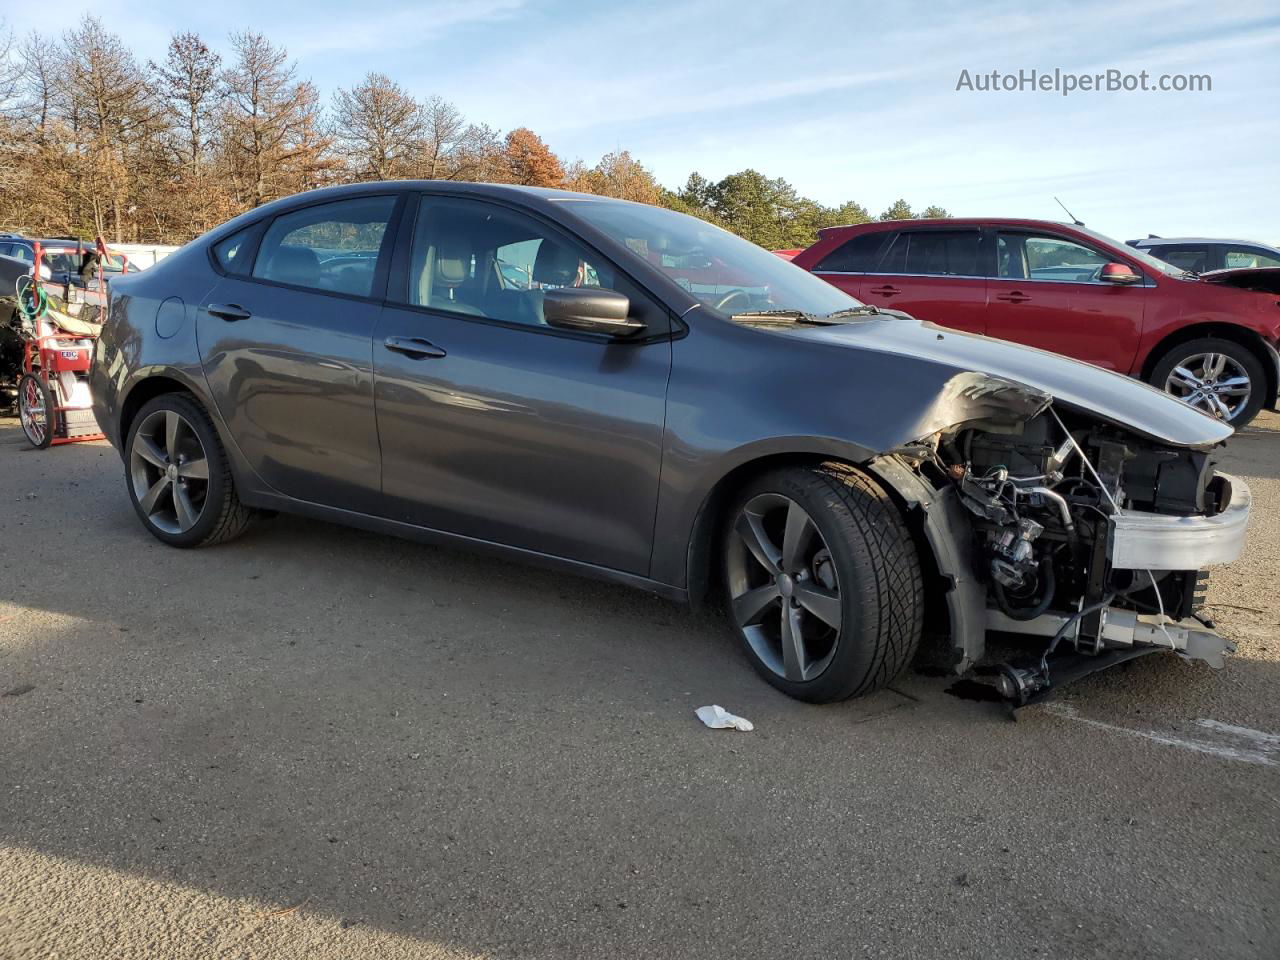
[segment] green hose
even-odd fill
[[[43,288],[38,286],[28,278],[24,277],[19,279],[16,291],[17,306],[25,319],[32,324],[47,312],[49,308],[47,296]],[[22,280],[27,280],[26,286],[22,286]]]

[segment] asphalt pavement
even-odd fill
[[[1256,509],[1246,556],[1212,578],[1211,611],[1240,648],[1222,672],[1160,654],[1078,683],[1057,702],[1023,711],[1015,723],[999,705],[955,698],[946,679],[911,673],[870,699],[817,708],[788,700],[757,679],[719,622],[628,589],[300,519],[279,516],[236,543],[197,552],[165,548],[143,531],[127,502],[120,459],[102,442],[31,452],[12,419],[0,420],[0,958],[112,958],[650,957],[1195,958],[1280,958],[1280,416],[1266,415],[1230,441],[1222,464],[1251,483]],[[704,729],[692,710],[714,702],[753,721],[752,733]]]

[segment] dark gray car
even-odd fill
[[[124,457],[126,489],[146,529],[169,545],[196,546],[230,540],[264,511],[283,510],[414,538],[476,547],[642,587],[681,602],[722,601],[752,663],[768,681],[795,697],[824,702],[883,687],[919,653],[961,672],[983,656],[988,631],[1032,637],[1033,657],[1002,668],[1000,691],[1023,703],[1080,673],[1162,648],[1219,665],[1228,646],[1196,613],[1200,568],[1236,558],[1250,509],[1247,486],[1213,470],[1211,453],[1232,428],[1133,380],[1047,353],[959,333],[862,305],[821,280],[722,229],[663,209],[592,196],[492,185],[400,181],[333,188],[282,200],[232,220],[141,274],[112,282],[110,316],[96,353],[92,384],[99,424]]]

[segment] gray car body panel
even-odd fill
[[[1014,424],[1055,400],[1172,445],[1210,447],[1231,435],[1231,428],[1127,377],[1044,352],[897,317],[871,318],[837,326],[758,329],[716,317],[667,275],[573,214],[574,203],[599,200],[564,193],[487,185],[408,182],[332,188],[282,200],[243,215],[171,255],[146,272],[112,281],[112,310],[96,352],[91,384],[98,421],[114,446],[123,449],[121,418],[135,391],[156,377],[168,377],[196,395],[215,420],[245,502],[426,540],[462,543],[636,585],[676,598],[687,596],[691,545],[712,495],[727,476],[776,456],[827,457],[862,464],[960,422]],[[215,319],[204,308],[227,289],[208,252],[211,245],[240,228],[299,206],[392,190],[476,197],[551,221],[609,259],[679,320],[670,335],[635,343],[525,331],[509,336],[484,336],[485,323],[425,318],[433,341],[448,353],[418,377],[383,359],[378,337],[404,319],[401,308],[384,303],[386,272],[371,298],[346,298],[326,323],[341,326],[341,350],[307,323],[302,301],[322,295],[251,280],[234,281],[245,307],[273,322],[256,331]],[[906,501],[918,500],[919,490],[900,490]],[[388,443],[387,429],[398,431],[402,443]]]

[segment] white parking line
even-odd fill
[[[1052,714],[1097,728],[1195,752],[1244,763],[1265,766],[1280,766],[1280,760],[1275,755],[1280,753],[1280,736],[1248,728],[1223,723],[1214,720],[1200,719],[1196,721],[1198,726],[1222,735],[1227,742],[1222,742],[1184,737],[1169,733],[1121,726],[1081,716],[1073,705],[1061,703],[1045,704],[1045,710]],[[1241,745],[1231,745],[1232,740],[1236,741]]]

